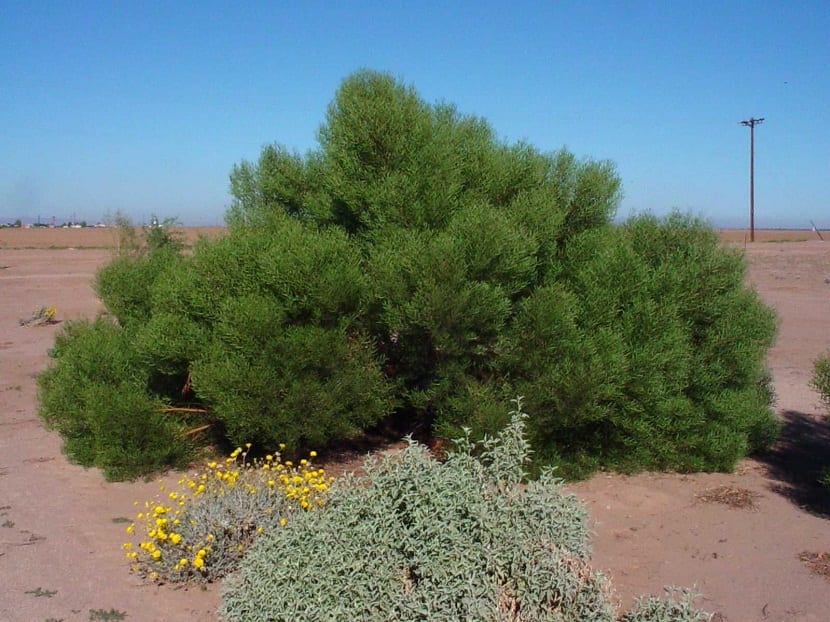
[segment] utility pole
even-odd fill
[[[751,118],[740,122],[741,124],[750,128],[750,210],[750,242],[754,242],[755,238],[754,215],[754,126],[760,124],[764,121],[764,118]]]

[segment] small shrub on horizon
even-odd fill
[[[132,570],[154,581],[181,582],[185,581],[204,582],[220,578],[235,570],[250,546],[261,534],[284,527],[297,512],[312,510],[324,504],[331,481],[327,479],[323,469],[314,468],[308,459],[302,459],[298,465],[282,460],[279,453],[269,454],[261,459],[247,460],[251,445],[247,444],[245,449],[237,448],[223,461],[208,461],[202,471],[179,478],[176,488],[168,491],[164,484],[160,488],[160,496],[144,503],[143,509],[125,531],[139,538],[140,542],[128,541],[123,544],[126,557],[132,561]],[[314,458],[317,453],[312,451],[309,458]]]

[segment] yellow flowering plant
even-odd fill
[[[252,543],[261,533],[286,526],[295,512],[310,510],[324,504],[331,482],[322,468],[313,467],[311,460],[318,455],[313,451],[296,466],[289,460],[283,461],[279,452],[248,460],[251,444],[235,449],[225,460],[210,460],[199,471],[183,476],[171,491],[162,483],[158,495],[152,500],[146,502],[126,530],[134,539],[123,544],[126,557],[132,561],[132,570],[152,580],[179,582],[184,581],[212,581],[233,571]]]

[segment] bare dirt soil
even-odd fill
[[[827,570],[830,548],[830,496],[814,483],[820,469],[830,463],[830,428],[818,397],[809,385],[813,359],[830,347],[830,242],[759,242],[745,246],[750,265],[748,280],[779,313],[780,333],[769,359],[778,397],[777,409],[785,425],[781,440],[770,454],[742,461],[734,474],[602,474],[569,487],[587,502],[594,523],[594,565],[612,577],[620,602],[627,606],[636,593],[659,593],[664,585],[696,586],[703,594],[700,603],[721,621],[830,621],[830,581]],[[134,622],[212,620],[219,603],[218,587],[181,589],[146,584],[130,573],[120,546],[125,537],[123,520],[135,516],[135,504],[154,497],[157,482],[106,483],[99,472],[68,463],[62,455],[59,435],[44,430],[37,416],[35,376],[48,362],[48,352],[61,325],[21,326],[19,322],[41,306],[55,305],[59,321],[93,316],[100,308],[91,286],[94,271],[111,257],[112,236],[79,240],[79,230],[0,230],[0,622],[84,621],[119,612]],[[816,239],[813,232],[776,232],[771,239]],[[743,250],[743,238],[724,235]],[[43,239],[25,235],[34,231]]]
[[[118,244],[120,230],[116,227],[90,227],[74,229],[69,228],[33,227],[31,228],[0,228],[0,249],[26,249],[53,250],[73,248],[78,249],[112,249]],[[177,230],[185,244],[191,244],[202,236],[213,238],[225,232],[225,227],[184,227]],[[141,227],[135,227],[136,235],[141,235],[142,231]]]

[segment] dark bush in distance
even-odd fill
[[[319,149],[302,157],[279,146],[265,146],[257,163],[242,162],[231,171],[232,205],[228,213],[229,236],[216,242],[200,241],[188,257],[159,244],[147,256],[104,267],[98,279],[100,295],[130,336],[130,348],[146,371],[146,392],[170,403],[199,404],[211,424],[234,442],[290,443],[299,449],[358,432],[390,415],[453,437],[468,424],[483,433],[503,429],[506,400],[522,393],[531,416],[528,426],[540,462],[556,463],[571,475],[602,466],[613,468],[729,469],[745,453],[765,446],[776,433],[763,358],[774,337],[774,316],[744,284],[743,257],[721,246],[708,225],[684,216],[637,216],[621,226],[611,224],[620,197],[620,182],[611,163],[577,159],[566,150],[544,154],[527,143],[504,144],[483,119],[462,115],[449,105],[425,103],[414,90],[383,74],[363,70],[347,78],[337,92],[319,134]]]

